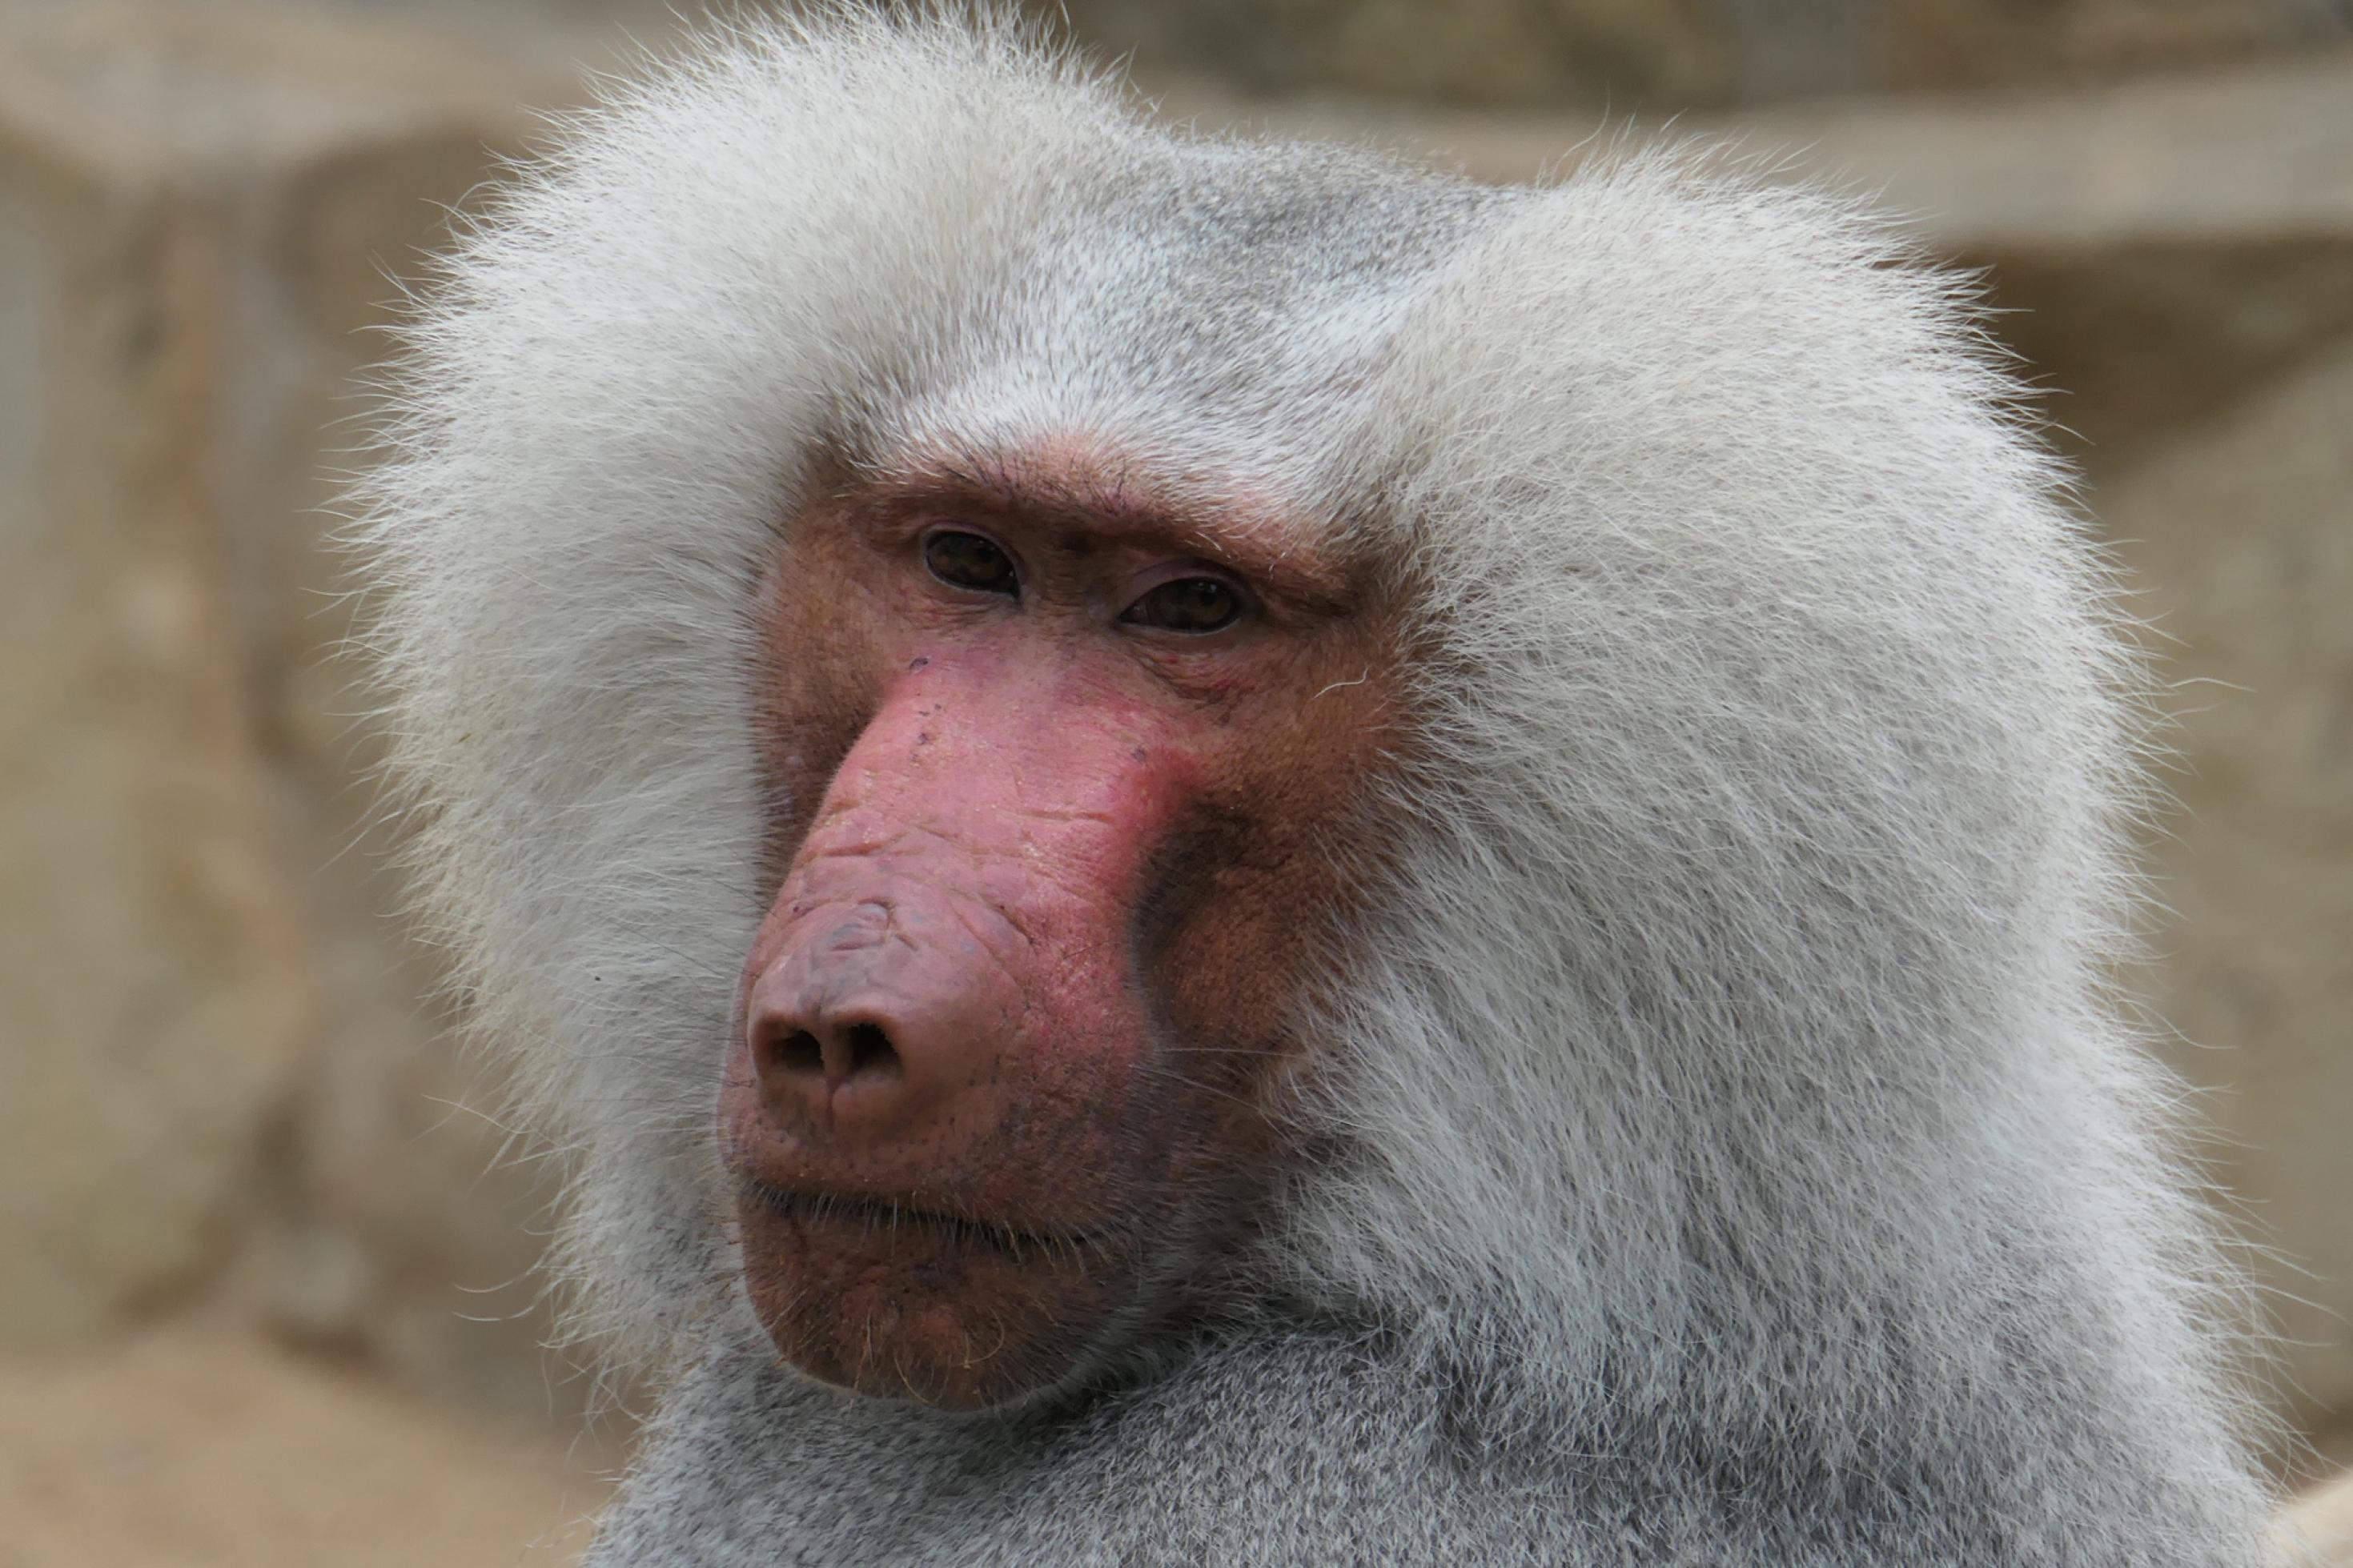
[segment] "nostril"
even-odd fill
[[[902,1075],[902,1060],[884,1026],[871,1021],[844,1025],[820,1023],[818,1028],[772,1029],[756,1041],[762,1075],[774,1075],[782,1079],[808,1079],[844,1083],[857,1079],[896,1079]]]
[[[823,1051],[818,1037],[808,1030],[793,1030],[775,1042],[771,1048],[774,1066],[787,1074],[819,1074],[823,1068]]]
[[[881,1026],[870,1023],[851,1025],[843,1032],[846,1049],[845,1078],[897,1076],[902,1066],[898,1053]]]

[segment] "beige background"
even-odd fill
[[[623,1412],[580,1434],[591,1384],[555,1352],[531,1271],[551,1194],[450,1042],[433,957],[404,933],[368,773],[375,751],[339,645],[350,611],[321,536],[385,303],[498,152],[527,143],[532,118],[676,25],[653,3],[189,4],[0,0],[0,1565],[565,1561],[627,1441]],[[1939,0],[1893,7],[1854,0],[1071,0],[1074,24],[1134,63],[1171,114],[1395,143],[1490,178],[1527,178],[1623,130],[1735,135],[1906,213],[1941,255],[1989,268],[1995,329],[2023,355],[2154,625],[2180,717],[2175,809],[2151,842],[2166,916],[2144,989],[2220,1131],[2213,1168],[2252,1237],[2284,1335],[2274,1406],[2336,1464],[2353,1462],[2353,20],[2329,0]],[[2291,1480],[2321,1463],[2291,1440],[2277,1458]]]

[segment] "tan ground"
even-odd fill
[[[605,1500],[613,1458],[554,1430],[519,1430],[421,1400],[259,1342],[181,1331],[95,1355],[0,1365],[0,1568],[418,1568],[566,1567],[586,1543],[585,1520]]]

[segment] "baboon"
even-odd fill
[[[2235,1377],[2243,1292],[2176,1150],[2175,1098],[2106,982],[2137,918],[2129,848],[2151,704],[2110,580],[1957,284],[1847,200],[1682,152],[1603,157],[1546,185],[1493,190],[1370,153],[1160,128],[1121,85],[1000,16],[836,9],[732,25],[572,121],[461,237],[408,324],[357,527],[427,915],[573,1184],[559,1261],[591,1331],[659,1390],[640,1456],[592,1555],[597,1564],[2229,1564],[2258,1562],[2263,1509]]]

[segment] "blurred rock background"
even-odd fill
[[[0,1564],[564,1561],[625,1435],[617,1416],[578,1436],[589,1384],[555,1352],[531,1275],[550,1192],[452,1045],[433,957],[404,936],[368,774],[376,750],[340,644],[352,607],[322,538],[387,303],[499,154],[528,144],[534,121],[680,25],[653,0],[0,1],[0,1517],[34,1523],[0,1545]],[[2275,1403],[2310,1448],[2282,1447],[2284,1478],[2353,1461],[2353,5],[2296,0],[1067,0],[1069,19],[1180,117],[1385,142],[1497,180],[1532,177],[1630,130],[1736,136],[1906,214],[1938,254],[1989,271],[1995,331],[2021,353],[2154,623],[2181,720],[2175,809],[2153,849],[2168,917],[2145,988],[2221,1131],[2215,1168],[2258,1241],[2285,1343]]]

